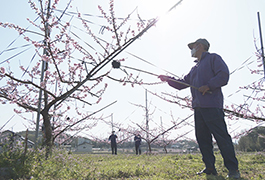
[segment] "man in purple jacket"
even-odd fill
[[[194,42],[188,44],[188,46],[191,50],[191,56],[197,58],[195,61],[196,64],[183,79],[176,79],[172,77],[161,75],[159,77],[162,81],[166,81],[170,86],[179,90],[190,87],[192,98],[192,108],[194,109],[195,129],[196,138],[202,155],[202,159],[205,164],[205,169],[197,173],[198,175],[207,174],[217,175],[217,172],[215,168],[215,157],[213,152],[212,135],[213,135],[221,152],[223,158],[225,167],[229,170],[228,178],[240,178],[240,174],[238,170],[238,162],[235,153],[231,137],[228,132],[224,118],[223,105],[223,95],[220,87],[227,85],[229,78],[229,71],[227,66],[223,60],[219,55],[213,53],[209,53],[208,50],[210,46],[209,42],[205,39],[199,39]]]

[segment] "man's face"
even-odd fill
[[[191,56],[193,57],[197,57],[198,45],[196,42],[193,46],[193,48],[191,50]]]
[[[195,43],[192,50],[191,51],[191,56],[194,57],[198,57],[198,55],[201,50],[201,48],[203,48],[202,44],[198,43]]]

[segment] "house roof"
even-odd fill
[[[1,137],[5,134],[9,134],[7,133],[14,135],[12,136],[17,136],[18,137],[22,139],[20,140],[25,140],[26,138],[21,135],[19,135],[19,134],[9,130],[6,130],[0,133],[0,137]],[[34,142],[28,139],[27,142],[30,144],[34,145]]]
[[[85,142],[82,143],[77,145],[78,146],[84,145],[85,144],[92,145],[92,144],[85,141]]]

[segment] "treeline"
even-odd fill
[[[243,151],[249,152],[258,151],[265,151],[265,127],[259,126],[261,127],[257,127],[252,130],[246,135],[241,137],[239,141],[237,146],[236,146],[238,150]]]

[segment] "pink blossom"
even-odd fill
[[[96,103],[98,104],[101,100],[103,98],[100,97],[97,101]]]
[[[5,74],[5,68],[3,67],[0,68],[0,73],[3,74]]]

